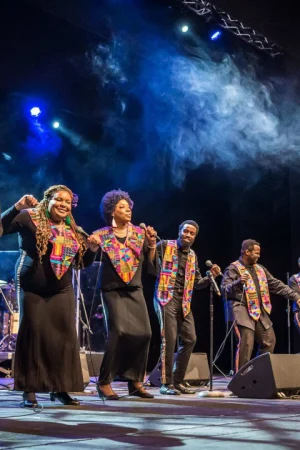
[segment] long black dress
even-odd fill
[[[21,212],[17,211],[14,206],[2,214],[2,221],[4,234],[19,233],[20,256],[16,264],[16,288],[20,311],[20,324],[16,347],[14,373],[14,389],[31,392],[79,392],[84,390],[79,353],[79,345],[76,333],[75,320],[75,304],[72,283],[72,268],[71,264],[61,279],[56,278],[50,263],[50,257],[52,245],[49,241],[48,251],[40,263],[36,248],[36,228],[26,210]],[[84,254],[84,264],[88,265],[93,262],[95,254],[89,250]]]
[[[111,383],[117,374],[131,381],[143,381],[146,370],[151,334],[151,328],[145,299],[143,294],[142,277],[142,268],[144,263],[150,274],[156,275],[156,267],[157,259],[153,262],[148,259],[147,242],[145,242],[140,255],[139,264],[135,274],[130,283],[126,284],[118,274],[106,252],[102,251],[101,258],[100,286],[101,286],[105,315],[108,331],[108,336],[103,360],[100,371],[99,383],[103,385]],[[120,242],[125,243],[126,238],[117,238]]]

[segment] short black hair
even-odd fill
[[[246,250],[252,251],[253,250],[255,245],[260,247],[260,243],[255,240],[251,239],[247,239],[242,242],[241,250],[241,254],[244,254]]]
[[[134,204],[130,197],[128,193],[119,189],[117,190],[113,190],[106,193],[103,197],[100,204],[100,212],[102,217],[106,223],[106,224],[111,225],[112,221],[112,214],[114,211],[117,204],[122,200],[126,200],[128,203],[130,207],[130,209],[132,209]]]
[[[180,234],[184,226],[184,225],[188,224],[186,225],[191,225],[196,228],[196,236],[198,235],[199,231],[199,226],[195,221],[191,220],[187,220],[183,222],[179,225],[179,234]]]

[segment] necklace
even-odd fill
[[[113,231],[116,236],[121,238],[126,237],[127,237],[128,231],[128,226],[125,227],[127,228],[121,229],[121,230],[116,227],[112,229],[114,230]]]

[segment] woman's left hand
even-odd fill
[[[157,234],[153,227],[149,226],[147,226],[145,230],[146,236],[148,243],[148,247],[155,247],[156,245],[156,240]]]
[[[99,236],[93,234],[88,237],[87,240],[88,247],[91,251],[96,252],[98,251],[100,244],[100,240]]]

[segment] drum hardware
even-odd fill
[[[19,312],[15,311],[14,308],[11,297],[11,293],[15,290],[13,283],[7,283],[0,279],[0,296],[2,296],[8,312],[3,314],[3,336],[0,342],[0,351],[14,351],[16,346],[16,341],[19,325]],[[9,296],[3,292],[7,290],[9,295]],[[3,371],[0,367],[0,371],[4,372]]]

